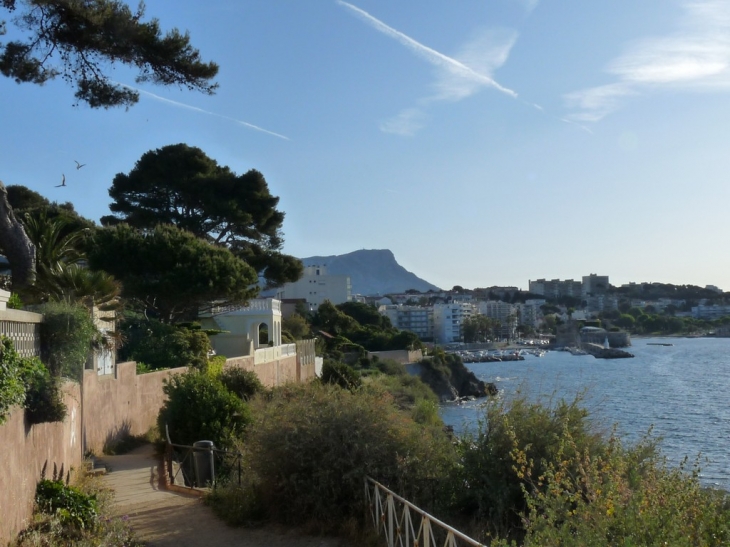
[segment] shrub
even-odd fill
[[[323,365],[321,377],[321,382],[325,384],[334,384],[346,389],[353,390],[358,389],[361,385],[361,379],[360,375],[356,370],[345,363],[330,359],[326,359]]]
[[[30,424],[36,424],[48,422],[59,422],[64,420],[67,410],[60,387],[60,379],[52,375],[39,359],[26,359],[23,363],[23,379],[26,386],[26,392],[24,404],[26,411],[26,417]]]
[[[399,491],[413,502],[425,501],[436,489],[436,483],[446,475],[454,456],[453,447],[440,428],[421,427],[394,407],[388,396],[365,391],[351,392],[334,385],[311,384],[291,385],[275,389],[267,400],[260,398],[254,399],[254,421],[247,432],[244,445],[249,473],[256,478],[257,491],[270,516],[277,520],[292,524],[308,524],[320,531],[337,531],[338,526],[363,514],[363,481],[366,474]]]
[[[614,435],[609,439],[606,450],[600,455],[579,452],[572,436],[566,431],[562,438],[557,459],[548,463],[542,475],[536,475],[532,465],[526,465],[526,474],[534,484],[527,497],[529,509],[522,515],[526,534],[524,546],[560,545],[568,547],[625,545],[690,547],[727,545],[730,541],[730,504],[727,493],[702,489],[698,481],[699,469],[696,463],[690,473],[686,468],[686,461],[678,468],[670,469],[655,448],[655,441],[648,436],[635,446],[626,450]],[[514,453],[515,461],[525,461],[525,454],[519,450]]]
[[[64,472],[56,473],[54,469],[54,479],[46,481],[42,479],[37,488],[38,500],[33,519],[27,528],[21,532],[13,543],[13,547],[50,547],[54,546],[95,547],[142,547],[142,544],[135,539],[126,517],[112,517],[113,495],[110,489],[103,485],[100,477],[81,473],[74,473],[72,487],[65,484],[60,479]],[[42,506],[46,512],[40,511]]]
[[[167,400],[161,409],[158,418],[158,426],[161,436],[165,437],[165,425],[169,427],[171,440],[176,444],[189,445],[201,440],[212,440],[218,448],[224,449],[230,446],[232,437],[241,434],[246,424],[250,422],[250,411],[243,401],[232,393],[216,378],[193,369],[185,373],[174,375],[166,381],[163,390],[167,396]]]
[[[244,401],[247,401],[255,395],[264,391],[264,387],[256,373],[235,367],[230,367],[222,372],[219,378],[225,387]]]
[[[11,340],[2,336],[0,339],[0,424],[5,422],[9,414],[10,408],[15,405],[22,405],[24,401],[26,392],[23,381],[22,373],[21,360],[14,348]]]
[[[87,308],[83,306],[62,302],[49,302],[41,305],[38,311],[44,315],[44,321],[41,325],[42,341],[42,353],[51,373],[56,376],[66,376],[81,382],[85,364],[94,343],[99,338],[99,333]]]
[[[488,399],[484,417],[479,423],[477,431],[464,434],[459,442],[463,465],[453,483],[466,485],[455,492],[459,511],[487,523],[493,532],[505,534],[521,526],[521,516],[527,509],[526,492],[531,493],[532,484],[526,472],[529,466],[533,477],[541,476],[560,457],[572,457],[574,453],[600,454],[605,447],[605,441],[595,430],[586,410],[580,406],[583,397],[578,396],[571,402],[561,400],[554,404],[531,403],[525,395],[519,395],[511,401]],[[562,440],[568,434],[574,443],[569,447],[562,447]],[[522,455],[518,462],[512,457],[517,451]]]
[[[38,508],[41,512],[58,516],[62,524],[69,525],[81,529],[93,527],[97,514],[97,504],[95,496],[85,494],[77,488],[67,485],[61,480],[43,479],[37,484],[35,500]]]
[[[400,376],[408,374],[404,366],[396,361],[391,359],[384,359],[382,360],[373,358],[373,363],[378,370],[387,375],[396,376]]]
[[[119,359],[146,363],[150,370],[155,370],[191,366],[202,369],[206,366],[209,352],[211,348],[209,339],[206,333],[198,329],[161,323],[160,321],[137,316],[128,316],[121,322],[120,327],[125,342],[119,352]]]
[[[438,398],[431,388],[417,376],[406,374],[391,376],[380,374],[369,377],[367,384],[368,389],[385,391],[392,396],[394,404],[402,410],[406,410],[411,411],[421,401],[425,401],[434,405],[438,404]]]
[[[13,292],[10,296],[6,305],[8,309],[15,309],[19,310],[23,308],[23,303],[18,293]]]

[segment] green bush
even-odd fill
[[[73,545],[75,547],[143,547],[142,543],[135,539],[126,516],[114,516],[113,492],[103,484],[101,477],[74,472],[72,486],[67,486],[60,479],[64,472],[56,473],[54,468],[54,479],[48,481],[42,480],[38,487],[38,500],[32,520],[11,545],[15,547],[64,547]]]
[[[320,531],[337,531],[339,526],[363,514],[363,480],[367,474],[401,493],[414,502],[432,502],[439,483],[454,463],[454,449],[441,428],[421,427],[396,408],[388,396],[365,391],[351,392],[334,385],[311,383],[304,385],[291,385],[275,389],[269,398],[254,398],[254,420],[247,431],[242,448],[246,454],[247,473],[255,478],[256,490],[269,515],[276,520],[292,524],[307,524]]]
[[[220,374],[219,378],[225,387],[244,401],[247,401],[255,395],[264,391],[264,387],[256,373],[235,367],[231,367],[226,369]]]
[[[62,302],[49,302],[41,305],[38,311],[44,315],[44,321],[41,326],[42,353],[51,373],[56,376],[65,376],[81,382],[85,365],[92,348],[99,338],[99,333],[87,308],[83,306]]]
[[[19,310],[23,308],[23,303],[18,293],[12,292],[6,305],[8,309],[15,309]]]
[[[251,419],[249,408],[241,399],[229,391],[220,380],[197,370],[193,369],[185,373],[174,375],[165,382],[163,389],[167,399],[158,416],[158,426],[161,436],[165,438],[165,425],[169,427],[170,438],[174,444],[190,445],[199,440],[212,440],[217,448],[225,449],[230,446],[233,436],[241,434],[245,426]]]
[[[362,383],[360,374],[353,368],[343,362],[330,359],[326,359],[323,365],[321,377],[321,382],[325,384],[334,384],[346,389],[353,390],[358,389]]]
[[[506,534],[522,526],[521,516],[528,509],[526,493],[531,493],[534,485],[527,474],[528,466],[534,478],[540,476],[560,457],[574,456],[570,450],[576,453],[600,454],[605,448],[605,440],[595,429],[585,409],[580,405],[582,397],[578,396],[571,402],[561,400],[553,404],[531,403],[525,395],[519,395],[511,401],[489,399],[486,404],[485,414],[476,432],[468,432],[461,437],[459,443],[463,465],[452,483],[465,485],[455,492],[458,511],[483,522],[493,532]],[[568,434],[573,441],[570,449],[562,447],[562,439]],[[517,452],[522,455],[517,462],[514,456]]]
[[[63,524],[82,529],[91,527],[94,525],[97,514],[97,504],[95,496],[85,494],[77,488],[67,485],[61,480],[42,479],[37,485],[35,502],[41,512],[58,516]]]
[[[119,360],[143,362],[152,370],[166,369],[190,366],[202,369],[206,367],[209,352],[211,348],[207,334],[199,329],[162,323],[156,320],[132,315],[124,318],[119,327],[126,342],[119,351]]]
[[[686,461],[677,468],[668,468],[665,461],[656,450],[655,440],[648,436],[635,446],[627,449],[613,435],[607,442],[606,450],[600,455],[586,451],[581,453],[570,433],[566,431],[562,437],[557,457],[548,463],[540,475],[522,450],[517,450],[514,455],[515,462],[525,462],[525,475],[530,485],[527,496],[528,508],[522,517],[525,530],[524,547],[559,545],[568,547],[597,546],[671,546],[675,547],[722,546],[730,544],[730,500],[726,492],[703,489],[699,482],[699,468],[696,463],[689,472]],[[504,541],[492,545],[507,545]]]
[[[48,422],[59,422],[64,420],[67,410],[60,387],[60,379],[52,375],[39,359],[25,359],[23,365],[23,379],[26,386],[26,392],[24,404],[26,411],[26,418],[30,424],[36,424]]]
[[[408,374],[405,368],[405,366],[392,359],[384,359],[382,360],[373,358],[373,363],[378,370],[383,373],[387,375],[396,376],[400,376]]]
[[[11,407],[15,405],[22,405],[25,399],[26,390],[23,381],[21,360],[14,348],[11,340],[3,336],[0,340],[0,424],[4,423],[7,419]]]
[[[391,395],[396,406],[401,409],[411,411],[421,401],[426,401],[435,405],[439,404],[438,398],[431,388],[421,380],[420,376],[405,374],[394,376],[390,376],[382,374],[370,376],[366,384],[368,389],[385,391]]]

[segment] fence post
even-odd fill
[[[392,494],[388,494],[387,500],[388,508],[388,547],[395,547],[394,536],[394,521],[395,505],[394,500]]]

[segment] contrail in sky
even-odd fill
[[[119,84],[127,88],[148,96],[156,100],[163,102],[182,108],[188,109],[234,122],[249,128],[289,141],[290,139],[286,136],[234,118],[209,111],[200,108],[162,97],[153,93],[124,84]]]
[[[359,8],[342,0],[337,0],[338,4],[346,7],[354,12],[377,30],[395,39],[434,65],[446,68],[465,77],[493,87],[510,96],[517,97],[517,93],[510,89],[504,87],[491,78],[474,70],[455,59],[447,56],[420,43],[399,31],[391,27]]]

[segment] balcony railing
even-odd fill
[[[232,304],[211,307],[209,313],[213,315],[232,312],[268,312],[270,311],[281,312],[281,301],[274,299],[254,299],[249,301],[248,305]]]

